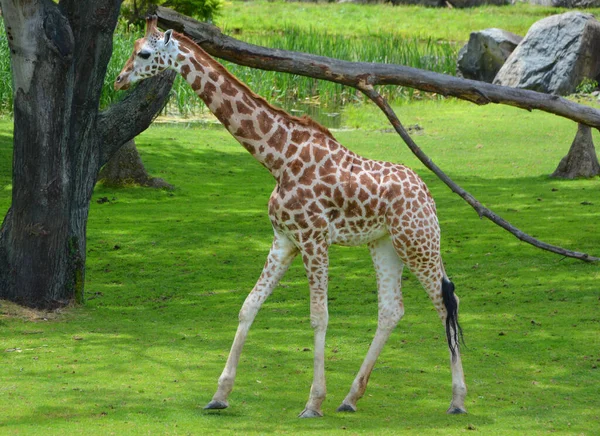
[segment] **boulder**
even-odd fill
[[[541,92],[563,95],[571,94],[584,78],[596,79],[600,73],[600,24],[592,15],[579,12],[569,12],[540,20],[532,25],[526,36],[508,58],[494,79],[494,84],[534,90]]]
[[[585,8],[600,7],[600,0],[524,0],[525,3],[549,7],[559,7],[571,9],[580,9]]]
[[[457,74],[462,77],[491,83],[502,66],[513,51],[523,38],[520,36],[504,30],[495,28],[490,28],[480,31],[471,33],[468,43],[460,49],[458,54],[457,69]]]
[[[512,0],[385,0],[395,5],[419,5],[429,7],[443,7],[466,8],[488,5],[507,5],[512,3]]]

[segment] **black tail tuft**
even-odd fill
[[[465,343],[464,342],[462,329],[458,322],[458,305],[454,293],[455,288],[453,283],[444,277],[442,280],[442,294],[443,302],[447,312],[446,323],[446,334],[452,360],[455,360],[459,347],[459,342]]]

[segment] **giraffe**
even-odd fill
[[[277,182],[268,202],[268,212],[274,232],[274,239],[263,270],[240,310],[238,328],[215,394],[205,409],[223,409],[229,407],[228,398],[233,388],[239,359],[249,330],[261,306],[271,294],[295,257],[300,255],[308,278],[310,293],[310,323],[314,333],[314,372],[308,400],[299,418],[322,417],[322,404],[326,395],[324,359],[325,339],[328,320],[327,298],[329,247],[333,244],[352,246],[367,244],[375,267],[378,290],[378,323],[374,338],[347,395],[337,410],[355,413],[357,401],[363,396],[374,365],[390,334],[404,314],[401,281],[404,264],[417,277],[429,296],[445,328],[450,357],[452,384],[452,398],[448,413],[466,413],[464,402],[467,393],[459,349],[459,338],[462,334],[458,321],[458,298],[443,266],[440,251],[440,232],[435,203],[423,181],[410,169],[402,165],[366,159],[343,147],[326,128],[306,117],[296,117],[274,107],[255,94],[185,35],[169,30],[163,33],[158,30],[156,17],[147,18],[145,36],[135,42],[134,51],[115,81],[115,89],[126,89],[133,83],[155,75],[168,68],[178,71],[235,139],[272,174]]]

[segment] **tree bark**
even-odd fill
[[[579,123],[577,133],[567,155],[561,160],[556,170],[552,173],[551,177],[568,179],[583,178],[589,178],[600,175],[600,166],[593,142],[591,127]]]
[[[49,0],[0,0],[11,54],[14,100],[14,139],[12,203],[0,230],[0,297],[31,307],[50,309],[83,299],[85,277],[86,229],[90,200],[99,169],[120,146],[146,128],[163,105],[170,89],[174,75],[161,76],[135,89],[125,100],[103,112],[98,112],[98,105],[105,72],[112,50],[112,38],[120,7],[119,0],[62,0],[58,5]]]
[[[337,59],[303,53],[268,48],[246,43],[225,35],[214,25],[200,22],[164,7],[158,7],[156,11],[160,26],[165,29],[172,29],[185,34],[197,42],[211,55],[237,64],[260,69],[290,73],[330,81],[357,88],[364,86],[391,85],[405,86],[446,96],[452,96],[481,105],[493,103],[510,105],[531,111],[537,109],[558,115],[595,128],[600,128],[600,111],[571,101],[558,96],[480,82],[399,65],[374,63],[341,61]]]

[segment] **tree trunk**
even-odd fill
[[[573,179],[578,178],[589,178],[600,175],[600,167],[593,142],[591,128],[583,124],[579,124],[577,133],[575,137],[568,153],[560,162],[557,168],[551,176],[555,178]]]
[[[121,1],[107,0],[63,0],[58,5],[49,0],[0,0],[11,52],[14,98],[14,140],[12,204],[0,229],[0,297],[28,306],[49,309],[83,299],[85,276],[86,228],[90,200],[99,169],[120,146],[146,128],[163,105],[173,80],[173,75],[163,76],[144,86],[140,86],[123,101],[104,112],[98,112],[98,104],[106,69],[112,50],[112,39]]]
[[[142,161],[133,139],[121,147],[101,170],[98,177],[98,181],[109,187],[118,188],[134,185],[138,185],[160,189],[165,189],[172,190],[173,186],[168,183],[161,178],[150,176],[147,171]]]

